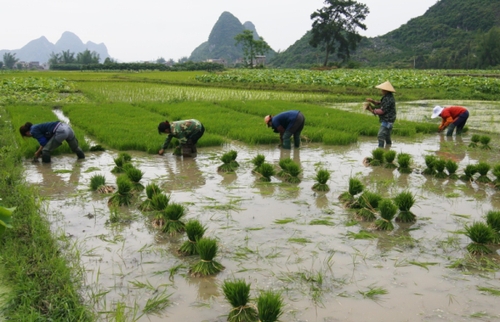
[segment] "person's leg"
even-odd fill
[[[386,145],[392,145],[391,132],[392,134],[392,128],[388,129],[387,130],[385,141]]]
[[[448,126],[447,133],[446,135],[448,136],[452,136],[453,134],[454,129],[455,131],[456,125],[454,123],[452,123]]]
[[[294,146],[295,148],[299,148],[300,147],[301,139],[301,131],[298,131],[293,134],[294,142]]]
[[[46,163],[50,163],[51,161],[51,152],[61,145],[62,143],[57,140],[55,136],[53,136],[43,148],[42,151],[42,162]]]
[[[285,131],[283,135],[283,144],[282,148],[287,149],[291,149],[291,141],[290,139],[292,135],[292,133],[288,131]]]
[[[377,136],[378,142],[378,146],[379,148],[383,148],[385,144],[387,135],[386,133],[388,130],[386,127],[382,126],[380,126],[379,131]]]
[[[305,118],[303,114],[299,112],[296,119],[294,124],[293,125],[289,130],[292,135],[293,133],[294,141],[294,145],[296,148],[300,147],[300,135],[302,130],[303,130],[305,122]]]
[[[60,135],[59,133],[59,129],[56,133],[56,137],[60,137],[61,138],[65,136],[66,141],[68,144],[71,150],[77,155],[78,159],[84,159],[85,155],[83,151],[79,146],[78,141],[73,131],[69,126],[64,124],[64,127],[62,124],[59,128],[61,128],[62,133]]]
[[[463,131],[463,129],[467,121],[469,116],[469,112],[467,111],[459,116],[458,118],[454,123],[456,127],[456,133],[457,135],[461,135]]]

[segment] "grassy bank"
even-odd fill
[[[0,284],[8,289],[8,294],[4,296],[1,309],[4,317],[10,321],[89,321],[93,320],[91,313],[82,303],[80,294],[75,285],[80,285],[80,274],[77,259],[66,257],[61,252],[62,247],[68,246],[64,240],[55,240],[50,230],[49,225],[40,211],[40,205],[36,192],[25,182],[21,160],[22,156],[15,142],[14,136],[17,132],[12,127],[4,108],[0,106],[0,194],[1,202],[4,206],[17,208],[13,215],[13,229],[7,229],[4,235],[0,237],[0,247],[2,251],[0,259],[3,273],[0,277]]]

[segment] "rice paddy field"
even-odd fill
[[[86,153],[86,160],[79,160],[64,145],[50,164],[35,163],[30,159],[37,145],[18,136],[17,144],[23,151],[26,182],[38,188],[42,216],[46,217],[63,253],[78,257],[83,271],[82,299],[94,314],[96,321],[226,321],[233,309],[223,290],[224,281],[241,279],[250,284],[249,307],[255,307],[260,294],[270,290],[280,295],[283,301],[281,321],[500,321],[497,302],[500,294],[500,248],[493,240],[484,244],[490,253],[483,254],[469,251],[482,243],[470,240],[471,228],[477,223],[486,223],[487,213],[500,211],[500,191],[497,188],[500,128],[498,128],[499,100],[444,99],[421,85],[428,95],[415,100],[397,100],[398,120],[393,133],[393,146],[390,149],[398,155],[409,155],[409,171],[402,169],[403,159],[396,156],[392,169],[384,159],[381,166],[369,165],[374,160],[378,119],[363,112],[361,105],[366,97],[378,98],[380,93],[367,85],[345,84],[346,96],[338,96],[339,88],[330,92],[267,87],[251,88],[224,86],[227,80],[211,80],[209,86],[199,79],[203,73],[180,73],[169,77],[160,73],[47,73],[47,74],[0,74],[4,86],[22,86],[2,95],[14,132],[29,119],[33,123],[60,119],[70,123]],[[203,277],[192,270],[200,262],[200,255],[185,256],[179,250],[188,239],[184,231],[166,232],[164,226],[173,223],[159,221],[159,211],[145,210],[141,205],[149,199],[147,189],[136,189],[124,205],[109,202],[116,192],[90,189],[97,174],[115,191],[122,174],[117,172],[117,160],[126,153],[131,159],[129,162],[142,173],[140,184],[144,187],[155,183],[170,204],[182,205],[185,214],[174,223],[198,220],[205,228],[204,236],[217,242],[216,256],[205,262],[215,261],[222,266],[220,272]],[[201,140],[195,158],[171,155],[172,148],[163,156],[156,154],[165,138],[155,131],[159,121],[198,118],[208,130]],[[351,190],[351,181],[356,178],[364,188],[349,198],[360,203],[370,191],[393,204],[403,192],[414,197],[411,211],[415,220],[406,222],[381,217],[382,210],[373,204],[365,208],[379,220],[394,227],[392,230],[382,230],[378,222],[362,215],[360,208],[342,198]],[[307,118],[300,149],[284,150],[278,147],[278,135],[264,126],[263,115],[299,108]],[[448,137],[436,133],[439,120],[429,118],[434,105],[464,105],[471,111],[467,132],[461,136]],[[455,163],[457,176],[426,174],[430,157]],[[490,88],[486,80],[451,80],[445,86],[456,87],[452,93]],[[282,160],[290,159],[299,166],[298,182],[291,183],[280,173]],[[276,172],[265,183],[254,162],[259,154]],[[223,154],[236,150],[238,166],[228,172],[220,171]],[[330,174],[327,192],[312,189],[322,168]],[[485,176],[477,171],[466,179],[457,178],[466,174],[470,166],[489,165]],[[398,92],[413,91],[402,83]],[[374,77],[358,84],[381,82]],[[487,145],[475,139],[488,136]],[[95,151],[91,147],[102,146],[104,151]],[[39,79],[50,79],[41,85]],[[289,79],[288,71],[281,79]]]

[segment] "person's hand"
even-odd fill
[[[37,151],[37,152],[34,153],[34,157],[35,159],[39,158],[40,154],[41,153]]]
[[[366,101],[371,103],[375,103],[373,99],[371,98],[367,98]]]
[[[165,154],[164,153],[164,149],[160,149],[162,150],[159,150],[158,154],[161,155]]]

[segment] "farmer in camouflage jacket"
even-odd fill
[[[383,96],[379,102],[367,97],[366,101],[374,105],[375,109],[373,109],[369,104],[366,109],[378,116],[381,124],[378,134],[378,147],[382,148],[386,145],[389,146],[392,144],[391,135],[394,123],[396,119],[396,105],[395,100],[393,94],[395,91],[389,80],[375,87],[381,90]]]
[[[162,122],[158,125],[158,130],[160,134],[166,133],[167,137],[162,147],[158,152],[161,156],[169,145],[173,137],[174,138],[178,139],[184,156],[190,156],[191,153],[196,153],[196,145],[197,141],[201,138],[204,133],[205,129],[201,122],[195,119],[188,120],[183,120],[171,122],[166,121]]]

